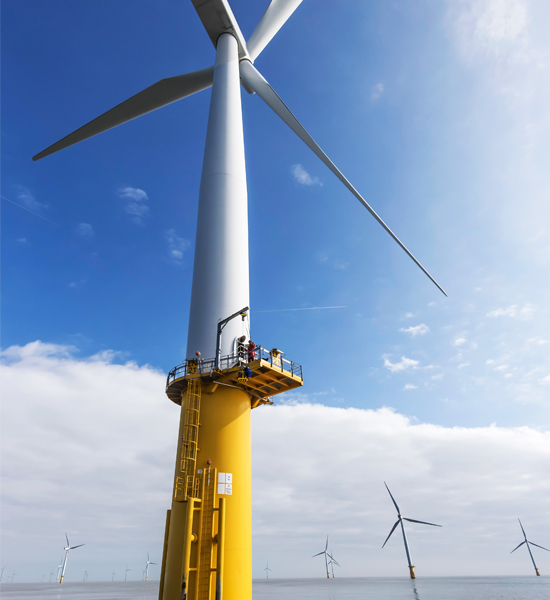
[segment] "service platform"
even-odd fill
[[[252,408],[264,404],[272,403],[269,397],[303,386],[302,366],[285,358],[280,350],[275,349],[269,350],[257,344],[254,350],[245,354],[224,356],[220,358],[218,370],[215,366],[215,359],[189,359],[171,370],[167,377],[166,394],[174,402],[180,406],[182,393],[186,389],[189,380],[200,379],[203,384],[209,384],[203,391],[210,394],[214,392],[219,385],[226,385],[242,389],[250,395]],[[247,377],[246,370],[247,366],[251,373]]]

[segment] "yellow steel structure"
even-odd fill
[[[269,396],[302,385],[301,368],[298,374],[288,371],[283,361],[274,361],[264,353],[263,357],[247,364],[254,377],[245,377],[242,364],[219,370],[206,369],[195,361],[187,361],[181,377],[169,376],[167,394],[174,402],[181,403],[180,421],[172,504],[167,516],[159,596],[159,600],[252,600],[251,543],[251,454],[250,414],[253,407],[271,403]]]

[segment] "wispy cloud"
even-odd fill
[[[392,373],[404,371],[410,369],[418,369],[419,361],[412,359],[402,357],[400,361],[396,363],[392,363],[389,359],[390,355],[383,355],[382,358],[384,361],[384,366]]]
[[[406,383],[403,389],[405,390],[409,390],[418,389],[418,386],[417,386],[413,384],[408,383],[407,385]]]
[[[95,234],[95,233],[91,224],[85,223],[81,223],[76,227],[76,231],[78,235],[88,240],[93,238]]]
[[[399,331],[409,334],[413,337],[415,337],[418,335],[424,335],[430,331],[429,327],[423,323],[416,326],[411,326],[407,328],[400,328]]]
[[[470,363],[463,363],[459,364],[457,368],[460,369],[470,366]]]
[[[167,242],[169,255],[173,262],[181,266],[183,262],[185,252],[190,248],[190,243],[188,240],[177,235],[175,229],[168,229],[165,234],[165,238]]]
[[[535,311],[536,307],[531,304],[527,303],[523,308],[518,308],[518,305],[512,305],[506,308],[499,308],[489,312],[486,315],[487,317],[496,318],[504,316],[521,320],[528,320],[532,318]]]
[[[372,102],[375,102],[383,95],[384,91],[384,84],[379,82],[372,86],[370,98]]]
[[[17,199],[22,206],[32,212],[39,213],[43,208],[48,208],[47,204],[42,203],[37,201],[33,193],[29,189],[21,185],[17,185],[13,187],[15,187]]]
[[[453,342],[453,345],[457,347],[461,346],[467,342],[467,339],[463,336],[459,336],[455,338]]]
[[[146,216],[150,209],[147,203],[149,199],[147,193],[139,188],[126,187],[120,189],[118,193],[120,197],[127,200],[125,208],[126,213],[131,216],[134,223],[139,224],[143,224],[143,218]]]
[[[309,186],[317,185],[322,186],[322,183],[319,178],[313,177],[305,170],[301,164],[296,164],[291,167],[291,171],[295,179],[299,184]]]
[[[315,310],[338,309],[347,308],[347,306],[329,306],[319,307],[314,307],[295,308],[281,309],[276,309],[264,310],[254,311],[255,315],[257,313],[285,312],[290,311],[298,311]]]

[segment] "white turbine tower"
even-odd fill
[[[145,581],[149,580],[148,579],[148,575],[149,567],[151,565],[156,565],[156,563],[150,561],[149,553],[147,553],[147,560],[144,573],[145,573]]]
[[[126,563],[125,574],[125,583],[127,580],[127,573],[132,570],[128,568]]]
[[[269,572],[272,571],[269,567],[268,563],[267,561],[266,568],[264,570],[266,573],[266,579],[269,579]]]
[[[218,321],[249,304],[248,233],[247,191],[240,93],[241,84],[249,93],[256,93],[298,136],[340,180],[441,291],[445,292],[321,149],[253,64],[256,59],[297,7],[301,4],[301,0],[272,0],[247,44],[227,0],[191,0],[216,50],[216,65],[201,70],[161,80],[78,129],[33,157],[37,160],[171,103],[211,87],[212,92],[201,181],[187,349],[187,358],[193,358],[198,350],[205,356],[214,356]],[[222,356],[233,353],[236,338],[244,333],[244,326],[236,319],[227,324],[221,350]]]
[[[64,547],[65,553],[62,563],[60,566],[61,571],[59,579],[59,584],[63,583],[63,581],[65,574],[69,553],[70,551],[83,546],[84,544],[79,545],[71,547],[68,538],[67,533],[66,535],[67,546]]]
[[[328,555],[331,557],[329,561],[328,560],[328,565],[330,565],[331,569],[332,578],[334,578],[334,565],[338,566],[338,567],[342,566],[335,560],[333,556],[333,551],[332,553]]]
[[[530,548],[530,545],[540,548],[547,551],[550,551],[546,548],[545,548],[527,540],[526,534],[519,518],[518,519],[524,537],[524,541],[522,542],[515,548],[510,552],[512,553],[524,544],[526,545],[534,567],[536,575],[540,577],[540,573],[534,560],[534,558]]]
[[[384,547],[398,525],[401,525],[402,532],[406,553],[411,579],[415,579],[416,578],[411,558],[407,539],[403,522],[404,520],[409,522],[429,525],[438,527],[442,527],[441,525],[415,520],[408,518],[402,517],[400,510],[397,504],[386,483],[384,483],[388,492],[397,511],[398,519],[393,526],[382,547]]]

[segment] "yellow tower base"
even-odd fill
[[[410,566],[409,568],[410,572],[410,578],[412,579],[416,579],[415,573],[414,570],[414,566]]]
[[[539,576],[540,576],[540,573],[537,567],[536,571],[536,575]]]
[[[269,396],[303,385],[301,366],[281,357],[281,352],[256,346],[252,360],[248,361],[248,375],[242,362],[234,357],[224,358],[221,362],[229,368],[216,369],[213,361],[190,360],[172,370],[168,377],[166,393],[171,400],[181,405],[180,422],[172,503],[167,515],[159,595],[160,600],[252,600],[251,485],[251,450],[250,417],[251,409],[264,404],[272,404]]]

